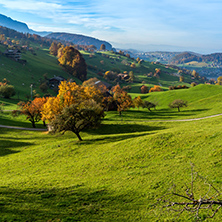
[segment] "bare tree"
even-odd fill
[[[198,221],[204,220],[208,218],[213,218],[222,206],[222,200],[220,199],[221,193],[217,188],[204,177],[202,177],[199,173],[194,171],[194,167],[192,163],[191,168],[191,181],[190,186],[185,185],[185,189],[183,194],[181,194],[181,190],[177,191],[177,188],[175,184],[170,188],[169,193],[161,197],[158,201],[164,209],[165,209],[176,218],[179,218],[181,214],[186,212],[190,214],[194,218]]]

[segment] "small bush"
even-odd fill
[[[14,87],[15,86],[9,85],[3,85],[1,86],[0,87],[0,95],[1,95],[5,98],[9,98],[15,95],[16,93]]]

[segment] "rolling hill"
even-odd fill
[[[101,128],[87,131],[82,133],[84,140],[80,144],[71,132],[64,135],[53,135],[40,132],[19,131],[17,130],[0,128],[1,141],[0,158],[1,178],[0,187],[1,197],[0,201],[1,211],[0,219],[4,221],[133,221],[175,221],[175,216],[172,212],[163,211],[163,203],[157,201],[171,190],[173,184],[178,193],[186,195],[185,191],[190,185],[191,171],[190,162],[194,165],[194,170],[220,191],[221,187],[221,157],[222,151],[220,142],[222,138],[221,130],[222,124],[222,117],[215,117],[211,119],[200,120],[192,122],[166,122],[162,120],[197,116],[197,112],[207,113],[210,108],[213,113],[220,111],[222,86],[213,86],[201,85],[187,90],[160,92],[153,93],[149,95],[160,99],[164,102],[156,111],[150,112],[143,110],[131,110],[126,112],[120,120],[116,112],[108,112]],[[195,180],[194,187],[195,198],[205,197],[206,193],[213,196],[211,188],[205,179]],[[189,100],[189,106],[179,113],[175,110],[167,110],[167,103],[179,97]],[[178,221],[194,221],[194,215],[185,211],[179,215]],[[222,212],[221,208],[212,219],[216,222],[221,221]],[[200,217],[204,220],[209,212],[199,209]],[[158,119],[163,121],[151,122],[146,120],[153,120]],[[0,113],[1,118],[6,114]],[[131,119],[126,118],[131,115]]]
[[[207,63],[214,63],[216,65],[222,65],[222,53],[214,53],[206,55],[200,55],[193,53],[187,52],[183,52],[185,53],[182,53],[173,57],[170,61],[171,64],[181,64],[193,62],[197,62],[202,63],[200,62]]]
[[[37,35],[28,35],[16,32],[17,31],[0,26],[0,35],[2,39],[0,45],[1,59],[0,80],[7,78],[15,87],[17,94],[15,97],[22,99],[30,95],[30,86],[32,83],[37,94],[43,95],[39,88],[42,83],[55,76],[61,76],[65,79],[74,79],[77,83],[81,83],[81,81],[68,74],[59,66],[57,57],[49,54],[49,49],[53,40],[45,37],[41,37]],[[130,92],[135,93],[139,93],[142,85],[145,85],[150,88],[156,85],[160,85],[164,90],[168,90],[168,86],[177,85],[189,84],[194,81],[192,79],[192,75],[184,73],[184,82],[179,82],[178,70],[173,67],[157,63],[153,63],[146,61],[132,58],[122,53],[111,51],[80,51],[82,54],[87,64],[88,69],[87,74],[87,79],[95,77],[101,80],[105,81],[112,85],[116,85],[118,83],[122,86],[130,86],[131,88]],[[6,57],[4,53],[8,47],[13,48],[18,48],[21,52],[21,59],[25,61],[24,64]],[[133,71],[134,80],[130,82],[117,77],[117,74],[128,74]],[[104,78],[105,71],[113,71],[116,76],[113,80]],[[196,79],[197,83],[201,83],[202,79]],[[155,74],[159,68],[160,72],[156,77]],[[66,42],[61,42],[66,45],[71,44],[72,43]],[[48,93],[53,94],[55,93],[49,89]]]
[[[109,43],[105,41],[100,40],[92,37],[76,34],[64,33],[52,33],[48,35],[45,37],[58,40],[62,40],[71,42],[76,45],[92,45],[96,46],[97,49],[100,49],[100,47],[103,43],[105,45],[107,50],[111,50],[112,49],[112,45]]]
[[[81,35],[77,34],[63,33],[41,32],[33,31],[35,30],[30,29],[26,23],[21,22],[14,20],[13,19],[2,14],[0,14],[0,26],[7,27],[7,28],[15,30],[19,32],[26,33],[35,34],[49,38],[58,39],[56,40],[72,42],[73,44],[80,45],[95,45],[97,48],[98,49],[100,48],[101,44],[105,44],[107,50],[111,50],[112,49],[112,45],[110,43],[88,36]]]

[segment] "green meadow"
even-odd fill
[[[179,122],[175,120],[197,118],[221,113],[221,96],[222,86],[199,85],[190,89],[158,92],[142,95],[133,93],[132,97],[140,95],[145,100],[158,102],[157,110],[150,112],[144,109],[132,109],[123,113],[121,117],[115,112],[107,112],[100,128],[80,133],[84,141],[80,142],[73,133],[68,132],[63,135],[11,129],[0,128],[0,167],[1,171],[0,190],[0,221],[195,221],[193,216],[185,212],[178,217],[171,213],[166,212],[158,201],[175,183],[179,193],[184,195],[187,188],[191,182],[191,163],[193,163],[197,172],[213,184],[220,192],[222,188],[222,164],[221,160],[222,154],[222,116],[200,120],[183,122]],[[23,117],[12,118],[9,112],[2,112],[0,116],[1,123],[6,125],[31,126]],[[169,108],[168,103],[175,99],[183,99],[188,101],[188,107],[182,108],[181,112]],[[195,194],[196,198],[204,197],[208,189],[204,183],[200,181],[195,188]],[[220,209],[213,219],[208,219],[205,221],[221,221],[222,213]],[[200,210],[201,219],[205,219],[208,212],[204,210]],[[8,107],[14,107],[12,100],[7,100]],[[39,123],[38,128],[43,124]]]

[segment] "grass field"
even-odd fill
[[[4,78],[10,81],[10,82],[15,88],[16,94],[13,98],[20,99],[25,99],[25,96],[30,96],[31,92],[30,85],[33,84],[33,90],[42,95],[44,94],[39,91],[40,80],[44,78],[45,73],[48,78],[52,78],[55,74],[55,76],[62,76],[67,79],[71,77],[58,65],[56,57],[51,56],[48,51],[40,47],[41,48],[35,49],[36,55],[34,55],[28,51],[22,54],[22,59],[26,59],[28,64],[24,65],[18,62],[12,60],[4,56],[1,56],[0,71],[0,82]],[[0,45],[0,51],[4,52],[5,48],[4,46]],[[48,91],[51,93],[53,91]]]
[[[203,62],[192,61],[192,62],[185,63],[186,66],[197,67],[206,67],[210,64]]]
[[[1,213],[0,217],[2,221],[54,221],[112,221],[167,221],[171,216],[161,215],[158,207],[153,206],[174,181],[183,192],[184,183],[189,183],[190,177],[190,162],[194,163],[197,171],[214,183],[217,188],[221,189],[222,178],[221,163],[221,156],[222,152],[220,140],[222,139],[221,129],[222,125],[222,117],[193,122],[173,123],[161,122],[157,123],[125,122],[117,121],[113,122],[105,121],[100,129],[86,132],[82,134],[84,141],[79,143],[72,132],[64,135],[50,135],[39,132],[33,132],[4,129],[0,129],[1,144],[0,161],[1,174],[0,189],[1,194],[0,201]],[[181,216],[181,221],[193,221],[185,214]],[[219,221],[222,215],[220,211],[213,221]],[[198,196],[202,188],[198,187]]]
[[[201,85],[190,89],[155,93],[143,95],[143,99],[152,100],[159,99],[160,107],[151,113],[145,110],[131,110],[124,112],[122,117],[118,116],[117,112],[108,112],[100,128],[95,130],[90,130],[80,133],[84,141],[80,142],[73,133],[51,135],[44,132],[34,132],[0,128],[1,143],[0,148],[0,167],[1,171],[0,190],[0,221],[194,221],[191,215],[184,213],[178,218],[174,219],[172,214],[164,213],[157,203],[157,199],[167,192],[173,183],[177,185],[179,193],[183,194],[190,183],[191,173],[190,163],[195,164],[195,170],[208,179],[218,190],[222,190],[222,150],[221,139],[222,117],[218,117],[190,122],[149,122],[145,120],[157,120],[193,118],[219,113],[221,108],[221,86],[213,86]],[[180,112],[168,109],[167,105],[171,99],[180,98],[189,100],[189,106]],[[0,120],[9,125],[19,124],[24,127],[29,124],[22,116],[13,120],[7,112],[0,114]],[[206,186],[201,181],[197,185],[195,192],[197,198],[202,197],[206,194]],[[219,211],[211,221],[221,221],[222,211]],[[206,211],[200,211],[201,219],[206,218]]]
[[[187,119],[198,118],[222,113],[222,103],[221,99],[222,93],[222,87],[215,85],[199,85],[189,89],[185,89],[169,91],[156,92],[145,94],[131,93],[132,98],[139,96],[144,100],[147,100],[158,104],[155,111],[150,112],[146,109],[138,108],[133,109],[123,112],[122,116],[119,116],[117,112],[115,111],[110,112],[105,118],[105,120],[113,122],[114,121],[142,121],[165,120],[170,120]],[[8,112],[0,113],[0,120],[1,124],[9,125],[14,126],[18,126],[31,127],[31,123],[27,121],[24,116],[14,117]],[[176,99],[180,99],[188,101],[188,107],[181,108],[181,112],[178,112],[177,109],[170,109],[167,105],[171,102]],[[0,99],[0,104],[4,102],[3,110],[13,110],[18,108],[17,106],[18,100],[8,99]],[[41,120],[37,125],[37,127],[43,128]]]

